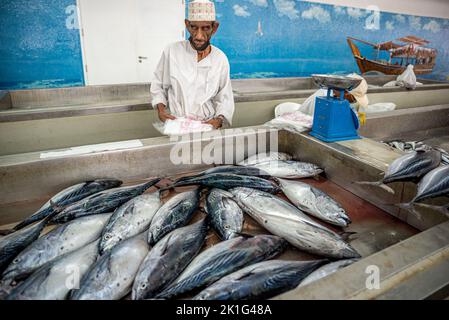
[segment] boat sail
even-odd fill
[[[264,34],[262,30],[262,24],[260,19],[258,22],[258,29],[256,33],[258,36],[262,37]]]
[[[377,44],[350,37],[346,38],[354,57],[362,74],[372,71],[376,71],[388,75],[398,75],[404,72],[408,64],[414,65],[414,72],[417,74],[428,74],[432,73],[436,60],[438,50],[426,47],[430,42],[424,39],[419,38],[415,36],[407,36],[394,41],[389,41]],[[355,42],[363,43],[373,48],[376,58],[372,59],[362,56],[360,51]],[[381,54],[385,55],[387,59],[381,59]]]

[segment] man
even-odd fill
[[[234,111],[234,100],[230,78],[230,69],[227,57],[221,50],[210,44],[210,40],[219,27],[219,22],[215,18],[215,8],[214,3],[207,0],[195,0],[189,3],[188,12],[188,19],[184,21],[190,36],[189,40],[177,42],[168,46],[164,51],[161,59],[156,69],[151,86],[152,106],[158,110],[159,119],[163,122],[169,119],[173,120],[179,117],[192,118],[211,125],[217,130],[224,125],[231,125]]]

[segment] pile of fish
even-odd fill
[[[417,195],[408,203],[395,204],[399,207],[415,213],[419,219],[421,216],[415,207],[416,205],[433,209],[439,211],[448,216],[449,216],[449,203],[442,206],[423,204],[421,202],[428,199],[449,195],[449,166],[445,164],[443,155],[446,151],[435,148],[421,148],[405,154],[392,162],[381,181],[371,182],[355,182],[362,185],[369,185],[378,186],[391,193],[395,193],[393,189],[386,185],[393,182],[408,181],[417,183]]]
[[[58,193],[36,212],[12,229],[3,231],[6,236],[0,238],[0,298],[12,300],[63,300],[169,299],[187,297],[198,299],[260,299],[269,298],[295,288],[310,277],[319,278],[350,264],[361,256],[341,235],[325,225],[345,228],[352,222],[341,205],[324,192],[305,183],[286,179],[315,177],[324,171],[316,165],[292,160],[291,156],[281,153],[270,153],[251,157],[236,166],[219,166],[194,175],[181,177],[165,188],[158,187],[159,178],[151,179],[144,184],[122,187],[122,181],[114,179],[103,179],[77,184]],[[289,246],[322,257],[316,260],[304,261],[273,260]],[[246,213],[272,234],[249,235],[243,232]],[[429,187],[430,181],[446,173],[436,172],[422,184],[421,196],[413,201],[435,196],[439,192]],[[161,201],[163,191],[183,186],[197,186],[192,190],[178,193],[167,201]],[[222,241],[212,246],[205,244],[210,227]],[[194,219],[196,212],[202,212],[207,216],[199,220]],[[282,191],[290,202],[276,195]],[[325,222],[319,223],[308,215]],[[54,226],[48,233],[44,228]]]

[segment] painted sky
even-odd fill
[[[380,12],[378,28],[374,23],[373,11],[354,8],[313,3],[295,0],[215,0],[218,18],[221,23],[220,29],[212,42],[227,54],[231,64],[232,78],[295,76],[306,76],[316,72],[337,73],[346,73],[359,71],[346,40],[347,35],[375,43],[393,40],[410,34],[432,41],[429,46],[438,50],[437,65],[431,78],[446,80],[449,75],[449,20],[396,14]],[[262,33],[257,31],[259,20],[262,27]],[[361,52],[371,54],[369,50]]]
[[[77,0],[0,0],[0,89],[12,89],[75,86],[84,84],[83,69],[79,29],[71,27],[70,14],[75,6]]]

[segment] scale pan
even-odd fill
[[[331,75],[319,74],[312,74],[312,78],[315,84],[322,88],[327,88],[343,90],[351,90],[359,85],[362,81],[362,79],[355,78],[346,76]]]

